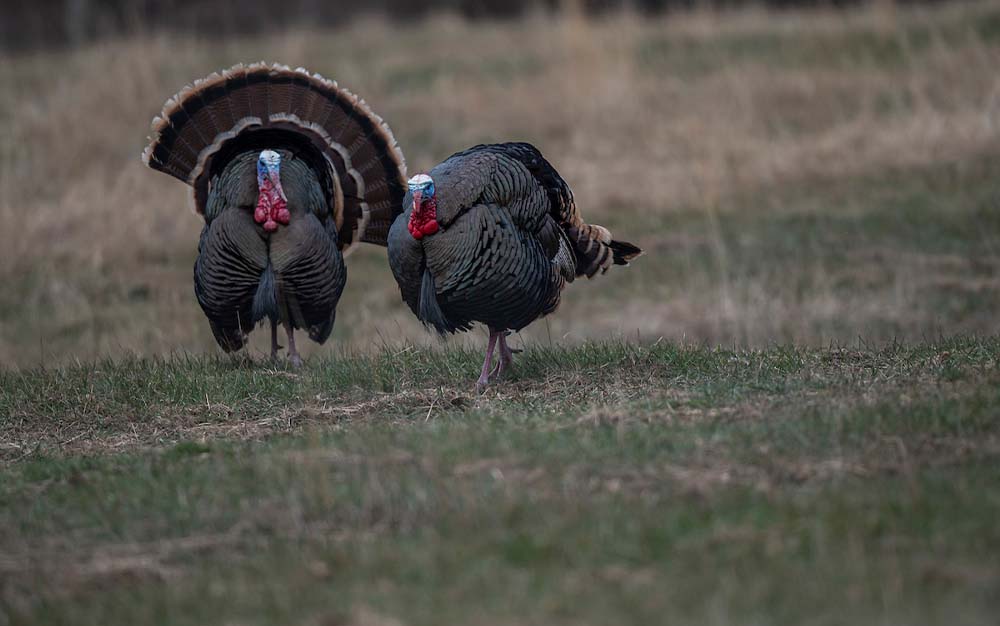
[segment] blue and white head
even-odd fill
[[[261,189],[265,188],[265,181],[269,180],[273,189],[281,190],[280,179],[280,173],[281,157],[279,153],[273,150],[268,149],[262,151],[259,155],[257,163],[257,171],[258,187]]]
[[[418,174],[409,179],[408,187],[413,197],[413,205],[408,225],[408,229],[415,239],[419,240],[428,235],[432,235],[440,229],[436,217],[436,192],[433,179],[425,174]]]
[[[428,174],[417,174],[409,179],[408,183],[408,187],[415,197],[418,193],[422,198],[432,198],[435,194],[435,188],[433,179]]]

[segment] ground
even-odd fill
[[[334,31],[300,30],[254,38],[140,34],[79,49],[0,55],[0,107],[0,382],[0,624],[606,624],[994,623],[1000,599],[1000,370],[997,310],[1000,306],[1000,4],[983,2],[901,10],[885,6],[846,12],[696,12],[649,19],[626,13],[589,20],[538,15],[501,23],[467,23],[444,14],[400,25],[368,20]],[[511,377],[479,395],[474,389],[486,333],[478,331],[441,342],[423,329],[402,303],[379,247],[353,254],[333,336],[324,347],[302,340],[307,365],[300,371],[266,361],[267,331],[238,357],[219,354],[193,296],[191,272],[200,225],[179,182],[140,165],[149,120],[181,85],[230,64],[263,58],[320,71],[360,94],[393,128],[414,174],[473,143],[505,139],[535,142],[571,184],[584,215],[647,250],[632,266],[570,285],[561,310],[511,339],[523,349]]]
[[[472,388],[479,354],[462,350],[422,351],[411,347],[352,357],[314,359],[300,373],[211,358],[124,361],[3,375],[0,410],[10,416],[0,436],[0,615],[7,623],[336,624],[869,623],[990,624],[1000,608],[1000,532],[995,522],[1000,512],[1000,341],[968,338],[922,344],[806,349],[729,350],[677,345],[588,344],[574,349],[535,347],[523,354],[515,377],[480,396]]]

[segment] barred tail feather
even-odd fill
[[[392,222],[399,213],[406,186],[406,163],[387,124],[354,94],[322,76],[276,64],[255,63],[248,66],[238,65],[194,82],[166,101],[161,115],[153,119],[151,139],[141,158],[148,166],[182,180],[194,188],[196,211],[204,213],[210,177],[225,163],[214,163],[214,158],[232,154],[231,149],[262,131],[290,136],[320,155],[317,162],[329,167],[332,180],[330,202],[343,247],[352,248],[360,241],[384,245]]]
[[[570,238],[574,245],[577,261],[577,275],[586,275],[589,279],[599,272],[604,273],[613,265],[628,265],[630,261],[642,254],[642,250],[630,243],[613,240],[610,231],[602,226],[583,223],[579,226],[572,226],[567,229]]]

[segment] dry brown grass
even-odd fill
[[[587,217],[606,222],[650,251],[635,267],[569,290],[564,307],[550,322],[536,324],[527,336],[544,341],[619,334],[758,344],[779,340],[807,341],[996,330],[994,317],[980,308],[941,311],[941,300],[956,289],[996,299],[999,235],[941,267],[943,255],[903,244],[899,249],[854,250],[849,268],[829,256],[832,247],[802,247],[803,262],[750,271],[723,232],[733,219],[816,212],[877,214],[878,205],[840,192],[883,172],[915,172],[949,163],[969,163],[995,152],[1000,138],[1000,40],[978,26],[997,17],[996,1],[923,11],[785,14],[691,14],[651,20],[625,14],[594,21],[536,18],[505,24],[471,24],[446,16],[397,28],[371,20],[337,32],[292,32],[261,39],[212,41],[155,36],[108,42],[77,51],[0,58],[0,220],[5,236],[0,252],[0,361],[20,366],[110,354],[214,350],[213,342],[192,295],[190,274],[200,222],[188,209],[187,189],[174,180],[143,168],[138,159],[150,120],[166,98],[188,81],[237,62],[264,59],[303,66],[337,79],[364,97],[391,124],[414,171],[427,168],[456,150],[481,141],[520,139],[538,144],[570,182]],[[380,250],[372,248],[354,257],[331,349],[399,338],[432,342],[401,304]],[[843,272],[875,285],[860,291],[842,287]]]

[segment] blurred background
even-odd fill
[[[218,350],[193,295],[192,269],[201,222],[190,209],[189,188],[139,162],[151,119],[181,86],[234,63],[264,60],[302,66],[337,80],[361,96],[392,126],[413,172],[430,168],[453,152],[482,141],[525,140],[536,144],[569,182],[585,216],[648,250],[634,265],[569,287],[560,311],[522,333],[522,342],[572,342],[600,336],[732,344],[879,342],[998,331],[1000,291],[1000,3],[761,3],[670,1],[475,0],[336,2],[43,0],[2,4],[0,14],[0,363],[17,368],[133,353],[148,355]],[[381,248],[370,247],[349,258],[349,279],[332,340],[324,347],[302,344],[307,356],[400,341],[436,344],[404,307]],[[267,332],[258,332],[250,354],[263,357]],[[450,340],[483,342],[482,332]]]

